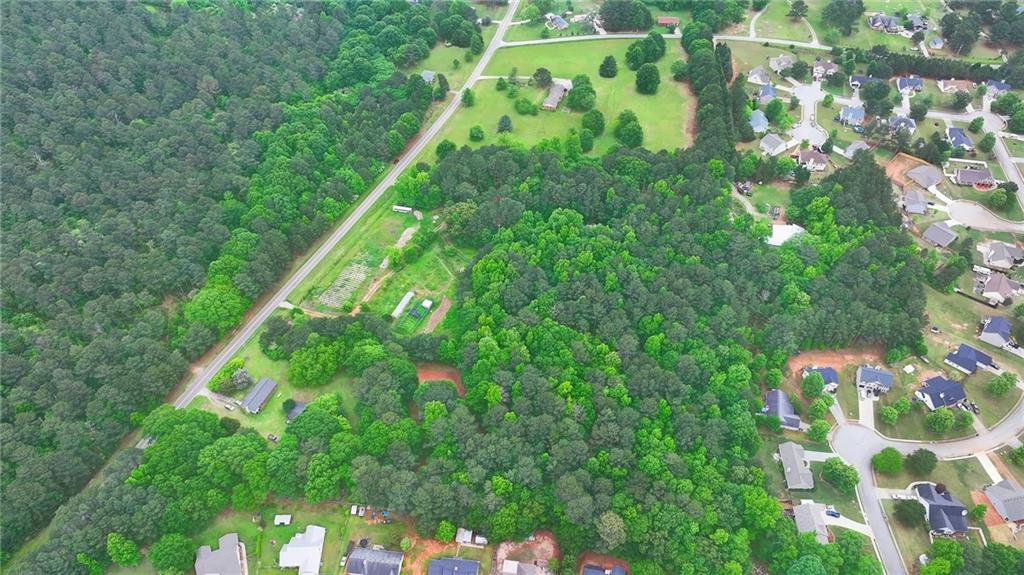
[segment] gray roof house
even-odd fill
[[[1003,348],[1012,343],[1012,332],[1010,323],[1005,317],[999,316],[992,316],[985,319],[983,325],[979,338],[982,341],[998,348]]]
[[[993,303],[998,304],[1002,304],[1007,300],[1021,293],[1024,289],[1024,285],[1014,280],[1009,279],[1004,273],[996,272],[988,275],[984,282],[982,289],[982,295]]]
[[[799,533],[814,533],[816,542],[824,545],[829,543],[829,534],[823,518],[824,510],[822,505],[815,503],[802,503],[793,507],[794,519]]]
[[[567,93],[572,90],[573,86],[571,80],[557,78],[553,80],[548,93],[542,104],[542,109],[550,111],[554,111]]]
[[[849,79],[849,83],[852,88],[859,88],[870,83],[883,81],[882,79],[864,75],[851,75]]]
[[[770,83],[770,76],[768,71],[761,66],[759,66],[749,71],[747,77],[747,81],[759,85],[765,85]]]
[[[788,54],[780,54],[779,56],[769,59],[769,68],[778,73],[780,73],[792,67],[797,62],[796,58]]]
[[[784,470],[785,480],[788,490],[814,489],[814,477],[805,459],[803,447],[793,442],[784,442],[779,445],[778,451]]]
[[[922,387],[915,392],[915,397],[920,400],[932,411],[944,407],[953,407],[966,400],[966,392],[961,384],[941,376],[936,376],[927,380]]]
[[[757,98],[760,105],[766,105],[777,98],[777,92],[775,88],[772,84],[766,84],[761,86],[757,92]]]
[[[954,174],[953,181],[958,184],[966,186],[985,185],[993,185],[996,183],[992,172],[987,168],[977,168],[957,169]]]
[[[947,139],[953,148],[961,147],[967,151],[974,151],[974,143],[962,128],[951,127],[946,130]]]
[[[539,566],[532,563],[520,562],[515,560],[505,559],[502,564],[500,575],[541,575],[547,572]]]
[[[782,427],[793,430],[799,430],[801,422],[792,405],[786,393],[778,389],[772,389],[766,392],[764,406],[762,409],[762,413],[768,416],[773,416],[778,418]]]
[[[346,572],[351,575],[399,575],[404,559],[404,553],[393,551],[371,549],[363,547],[358,547],[352,553],[348,560],[346,567]]]
[[[910,76],[908,77],[901,77],[897,79],[897,87],[900,92],[905,93],[909,93],[918,92],[922,90],[924,86],[924,81],[922,78],[915,76]]]
[[[996,484],[987,486],[983,490],[997,513],[1008,522],[1024,522],[1024,488],[1014,485],[1008,481],[1004,480]]]
[[[834,75],[839,69],[838,65],[832,62],[823,62],[817,59],[812,68],[812,73],[815,78],[819,79]]]
[[[961,343],[955,350],[947,354],[944,359],[944,363],[968,375],[975,373],[979,368],[984,370],[991,371],[998,369],[992,357],[984,353],[965,343]]]
[[[1015,266],[1021,265],[1024,261],[1024,250],[1014,245],[998,241],[992,241],[984,247],[982,251],[986,266],[1004,270],[1008,270]]]
[[[288,568],[298,568],[298,575],[318,575],[320,571],[322,554],[326,531],[324,527],[316,525],[308,525],[304,532],[297,533],[281,548],[279,556],[279,567],[283,569]]]
[[[428,565],[427,575],[478,575],[480,566],[478,561],[447,557],[432,560]]]
[[[760,142],[759,147],[765,155],[777,155],[786,150],[786,140],[775,134],[767,134]]]
[[[869,145],[863,140],[856,140],[844,149],[844,156],[852,160],[858,152],[868,150],[870,149]]]
[[[862,365],[857,368],[855,380],[858,387],[869,391],[887,392],[891,389],[893,382],[893,377],[892,373],[880,368],[868,365]]]
[[[937,222],[929,226],[922,235],[923,239],[938,247],[946,248],[954,242],[958,238],[958,234],[951,229],[945,222]]]
[[[289,411],[286,415],[286,424],[291,422],[305,411],[307,404],[301,401],[296,401],[295,404]]]
[[[896,115],[889,119],[889,123],[890,131],[905,130],[912,133],[916,130],[916,121],[906,116]]]
[[[911,188],[904,194],[903,203],[903,208],[906,213],[921,215],[928,213],[929,207],[927,200],[922,191],[917,188]]]
[[[242,409],[251,414],[258,414],[262,409],[273,394],[278,384],[270,378],[261,378],[257,384],[247,393],[241,403]]]
[[[915,489],[919,500],[926,509],[926,518],[932,533],[950,535],[957,533],[963,533],[967,531],[967,509],[958,499],[945,490],[939,491],[935,485],[928,483],[916,485]]]
[[[928,45],[929,49],[940,50],[944,47],[944,39],[940,36],[936,36],[929,41]]]
[[[911,27],[915,31],[920,31],[927,30],[928,28],[927,18],[917,13],[908,13],[906,17]]]
[[[865,114],[864,108],[860,106],[843,106],[840,110],[839,117],[839,121],[845,125],[858,126],[864,124]]]
[[[768,131],[769,127],[769,122],[765,114],[760,110],[753,110],[750,117],[749,123],[755,134],[762,134]]]
[[[207,545],[202,546],[198,549],[194,567],[196,575],[242,575],[246,570],[246,550],[244,544],[240,542],[237,533],[228,533],[218,538],[218,549],[214,551]]]
[[[994,80],[988,80],[986,83],[987,89],[986,94],[991,97],[996,98],[1008,92],[1011,88],[1009,84],[1005,82]]]
[[[883,13],[876,13],[868,16],[869,27],[875,30],[882,31],[889,33],[899,33],[903,27],[900,24],[899,19],[893,16],[888,16]]]
[[[922,165],[906,171],[906,176],[923,188],[928,188],[942,182],[943,176],[942,172],[936,167],[931,165]]]
[[[425,70],[420,73],[421,78],[428,84],[433,84],[435,77],[435,72],[429,70]]]

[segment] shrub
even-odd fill
[[[824,386],[824,380],[821,374],[817,372],[812,372],[802,379],[801,390],[805,398],[812,399],[819,397],[822,393]]]
[[[894,516],[897,521],[906,526],[911,527],[925,526],[925,510],[923,506],[919,501],[902,499],[903,500],[897,500],[894,506]]]
[[[887,447],[872,457],[872,467],[879,472],[888,475],[897,475],[903,469],[903,455],[893,447]]]
[[[921,448],[916,450],[905,457],[904,464],[908,472],[916,476],[921,477],[930,475],[935,468],[937,463],[937,456],[929,450]]]
[[[823,478],[830,484],[838,490],[844,493],[852,494],[855,490],[856,486],[859,481],[859,475],[854,467],[846,464],[838,457],[829,457],[824,463],[822,474]]]
[[[482,127],[478,125],[475,125],[470,128],[469,133],[469,140],[476,142],[484,140],[484,132]]]

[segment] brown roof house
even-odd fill
[[[982,296],[988,299],[992,304],[1001,304],[1010,299],[1024,292],[1024,285],[1016,281],[1009,278],[1004,274],[999,272],[995,272],[987,276],[984,280],[982,287]]]
[[[970,92],[974,87],[974,83],[968,80],[962,80],[951,79],[947,80],[940,80],[936,83],[942,93],[949,93],[959,91],[965,91]]]
[[[963,186],[993,186],[996,182],[990,169],[986,168],[973,168],[957,169],[954,174],[952,180],[956,183]]]
[[[828,167],[828,157],[824,154],[815,150],[802,150],[796,155],[797,163],[812,172],[823,171]]]

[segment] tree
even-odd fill
[[[894,516],[897,521],[906,526],[911,527],[919,527],[925,525],[925,510],[922,504],[915,499],[910,500],[904,499],[896,501],[894,505]]]
[[[827,575],[828,572],[819,557],[815,555],[804,555],[795,561],[786,572],[786,575]]]
[[[413,542],[410,537],[403,537],[400,541],[400,548],[403,553],[407,553],[411,549]]]
[[[929,104],[927,99],[920,98],[916,98],[911,101],[909,115],[913,119],[917,122],[923,121],[926,117],[929,110]]]
[[[984,125],[984,118],[979,116],[971,121],[968,126],[968,130],[973,133],[980,133]]]
[[[973,521],[981,521],[984,517],[986,513],[987,509],[987,505],[983,504],[977,504],[970,507],[968,514]]]
[[[598,110],[590,110],[583,114],[581,121],[582,128],[591,132],[593,136],[597,137],[603,134],[605,130],[605,119],[602,113]]]
[[[597,523],[597,528],[598,534],[606,549],[613,550],[625,543],[627,539],[625,524],[621,516],[612,511],[607,511],[601,515]]]
[[[453,152],[457,149],[456,144],[450,140],[445,139],[436,146],[435,151],[438,159],[442,160],[448,155]]]
[[[88,575],[103,575],[106,570],[104,564],[85,553],[78,553],[76,556],[76,563],[86,569]]]
[[[797,20],[806,17],[808,10],[808,6],[804,0],[795,0],[790,3],[790,9],[786,16],[793,20]]]
[[[833,106],[834,102],[834,96],[831,94],[826,94],[826,95],[822,101],[823,106],[827,108],[831,108]]]
[[[963,111],[972,100],[973,99],[970,93],[962,90],[956,92],[953,97],[951,102],[951,106],[954,110]]]
[[[497,130],[498,133],[506,133],[511,132],[513,128],[511,118],[507,115],[502,115],[499,119]]]
[[[810,399],[818,398],[821,395],[825,385],[824,380],[821,374],[815,371],[813,371],[803,378],[801,384],[801,390],[804,397]]]
[[[623,110],[617,119],[614,131],[614,136],[619,142],[628,147],[639,147],[643,141],[643,131],[635,114],[630,110]]]
[[[879,416],[882,421],[883,422],[888,425],[895,425],[899,418],[899,413],[894,406],[884,406],[879,409]]]
[[[111,532],[107,538],[107,554],[111,561],[123,567],[131,567],[137,565],[141,559],[138,545],[132,540],[127,538],[116,532]]]
[[[603,60],[599,68],[599,76],[605,78],[613,78],[617,76],[617,62],[613,55],[608,55]]]
[[[839,457],[831,457],[825,460],[822,471],[822,477],[835,488],[844,493],[853,493],[859,480],[859,476],[855,468],[846,464]]]
[[[636,75],[636,87],[638,92],[642,94],[656,94],[660,81],[660,74],[656,65],[651,63],[646,63],[641,66]]]
[[[986,392],[995,397],[1003,397],[1017,385],[1018,380],[1016,375],[1011,372],[1004,372],[990,381],[986,386]]]
[[[593,108],[596,100],[596,93],[588,76],[580,74],[574,77],[572,81],[573,86],[566,97],[566,104],[571,110],[584,112]]]
[[[925,418],[925,423],[927,428],[934,433],[945,433],[949,431],[953,428],[955,421],[955,417],[952,411],[948,408],[944,407],[940,408],[928,414]]]
[[[978,143],[978,149],[984,153],[989,153],[993,150],[995,143],[995,137],[993,133],[989,132],[990,133],[986,133]]]
[[[937,462],[937,456],[932,452],[922,447],[907,455],[904,461],[904,465],[908,472],[917,477],[926,477],[930,475],[936,466]]]
[[[808,437],[811,441],[820,443],[825,441],[831,428],[831,424],[826,420],[820,419],[811,423],[807,433]]]
[[[822,21],[825,25],[836,27],[841,31],[843,35],[848,36],[852,33],[853,27],[864,12],[865,8],[862,0],[832,0],[822,9]]]
[[[688,76],[688,65],[685,60],[677,59],[671,65],[670,70],[672,74],[673,80],[681,82],[686,80]]]
[[[639,0],[609,0],[601,4],[600,15],[603,27],[610,32],[645,30],[651,27],[653,22],[649,9]]]
[[[808,409],[808,415],[813,419],[823,419],[827,414],[834,401],[831,395],[823,395],[812,401]]]
[[[540,88],[546,88],[550,86],[553,80],[551,72],[545,68],[539,66],[533,75],[533,80]]]
[[[1009,196],[1006,191],[1000,188],[998,188],[992,192],[991,192],[987,200],[987,204],[995,210],[1000,211],[1004,209],[1009,203]]]
[[[472,89],[466,88],[463,92],[461,98],[461,104],[467,107],[471,107],[475,105],[475,95]]]
[[[485,134],[483,128],[479,125],[475,125],[470,128],[469,133],[469,138],[471,141],[478,142],[484,140]]]
[[[435,534],[435,539],[442,542],[447,543],[453,541],[456,535],[456,528],[454,524],[446,520],[442,520],[438,525]]]
[[[893,447],[887,447],[872,457],[872,467],[879,472],[888,475],[895,475],[899,474],[903,467],[903,455]]]
[[[970,411],[962,410],[957,410],[955,414],[953,428],[959,430],[964,430],[970,428],[973,424],[974,419],[973,415]]]
[[[177,575],[186,573],[192,565],[195,552],[193,543],[183,535],[176,533],[171,533],[163,536],[152,545],[149,551],[148,557],[154,568],[161,574]]]

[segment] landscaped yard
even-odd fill
[[[1012,138],[1003,138],[1003,142],[1012,156],[1017,157],[1024,157],[1024,141],[1019,140]]]
[[[760,184],[752,186],[750,201],[757,209],[763,213],[767,213],[767,206],[771,205],[778,206],[788,206],[790,202],[789,185],[781,182],[774,182],[771,184]]]
[[[683,57],[679,42],[667,40],[667,54],[657,63],[662,82],[655,95],[640,95],[635,89],[635,74],[625,66],[625,51],[634,40],[613,39],[502,48],[496,53],[485,71],[485,75],[506,76],[515,68],[520,76],[530,76],[539,67],[547,68],[554,77],[570,79],[579,73],[588,75],[597,94],[596,108],[604,113],[608,128],[603,136],[595,140],[595,152],[600,153],[610,148],[614,141],[610,133],[615,119],[622,110],[630,109],[635,112],[644,130],[644,147],[654,150],[683,148],[692,142],[691,128],[693,109],[693,98],[686,85],[672,81],[670,69],[672,62]],[[441,135],[459,144],[468,142],[468,129],[474,125],[481,125],[487,135],[481,144],[495,143],[497,122],[502,114],[507,114],[512,118],[513,129],[510,139],[530,145],[542,139],[565,135],[570,127],[580,128],[580,113],[566,112],[564,104],[555,112],[542,111],[536,116],[524,116],[516,113],[505,92],[497,92],[492,81],[480,81],[476,87],[477,102],[474,107],[461,109]],[[619,71],[615,78],[608,79],[598,76],[598,68],[605,55],[612,55],[617,59]],[[543,100],[547,90],[524,88],[522,93],[538,104]]]
[[[928,551],[931,545],[927,527],[923,525],[916,527],[908,527],[895,520],[894,516],[895,500],[882,500],[883,507],[888,520],[886,522],[893,533],[905,564],[910,568],[915,564],[917,557]]]
[[[987,427],[992,427],[1004,418],[1017,403],[1022,393],[1021,389],[1016,387],[1004,396],[998,398],[989,394],[985,389],[988,382],[996,376],[988,372],[979,371],[979,372],[967,378],[964,383],[968,399],[976,403],[980,409],[979,419]]]
[[[981,488],[991,482],[990,478],[985,472],[976,458],[970,458],[938,462],[934,471],[926,477],[913,476],[905,470],[896,476],[891,476],[875,473],[876,483],[879,487],[897,489],[905,488],[913,481],[928,481],[938,484],[943,484],[955,496],[968,506],[971,502],[970,492]],[[927,444],[921,447],[927,449]]]
[[[802,490],[790,492],[794,499],[812,499],[816,502],[834,506],[843,515],[855,521],[863,522],[863,517],[855,494],[844,494],[837,490],[824,480],[821,473],[824,463],[820,462],[811,462],[811,469],[814,475],[815,488],[811,490]]]
[[[815,118],[817,122],[829,135],[833,137],[833,144],[838,147],[845,148],[855,141],[863,139],[862,135],[857,133],[850,127],[842,124],[834,119],[839,113],[843,106],[838,103],[833,103],[832,107],[826,107],[819,103],[817,107]]]

